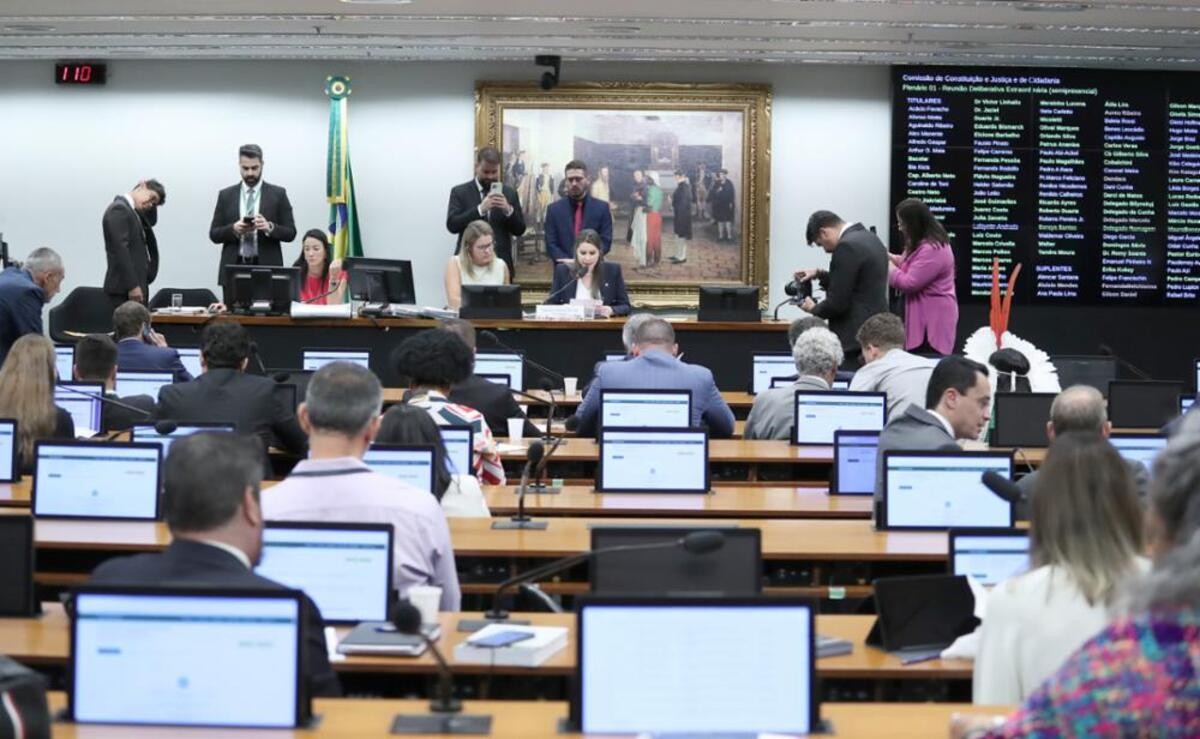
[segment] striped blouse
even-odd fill
[[[502,485],[506,483],[506,475],[493,437],[483,415],[474,408],[449,402],[445,396],[433,390],[425,390],[416,393],[407,400],[409,404],[426,410],[439,426],[456,425],[468,425],[472,427],[474,440],[474,472],[482,484],[491,484]]]

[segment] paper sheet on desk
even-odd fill
[[[353,317],[352,305],[348,303],[340,303],[329,305],[308,304],[299,302],[291,302],[290,314],[291,318],[344,318],[348,319]]]
[[[515,453],[525,451],[527,447],[525,444],[497,443],[497,451],[502,454],[507,453]]]
[[[978,652],[981,625],[973,631],[958,638],[948,647],[941,652],[940,657],[944,659],[965,659],[974,660]],[[966,575],[968,584],[975,599],[974,614],[982,623],[985,617],[987,600],[990,592],[971,575]]]

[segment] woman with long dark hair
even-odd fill
[[[904,240],[904,253],[892,256],[889,268],[889,285],[905,294],[906,351],[918,350],[924,347],[943,355],[951,354],[954,348],[958,316],[958,308],[955,289],[955,261],[947,232],[923,201],[912,198],[902,201],[896,208],[897,225]]]
[[[292,266],[303,268],[300,297],[301,301],[320,305],[342,303],[345,299],[346,284],[343,278],[340,260],[334,260],[326,232],[320,229],[311,229],[303,235],[301,253]]]

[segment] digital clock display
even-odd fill
[[[102,63],[86,62],[70,62],[66,63],[56,63],[55,68],[55,83],[62,85],[103,85],[106,81],[106,65]]]

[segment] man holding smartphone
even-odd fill
[[[446,225],[448,231],[457,236],[455,255],[460,251],[462,234],[472,221],[484,220],[492,227],[495,252],[508,266],[511,281],[515,281],[515,266],[512,249],[513,237],[520,237],[526,230],[524,215],[517,192],[513,187],[502,184],[501,166],[502,156],[495,147],[484,147],[479,150],[475,158],[475,177],[470,181],[454,186],[450,193]]]
[[[242,183],[222,189],[219,193],[210,229],[210,241],[222,246],[218,280],[224,286],[226,265],[256,265],[283,266],[281,242],[291,242],[297,237],[292,208],[285,188],[262,181],[263,151],[257,144],[247,144],[239,148],[239,166]]]

